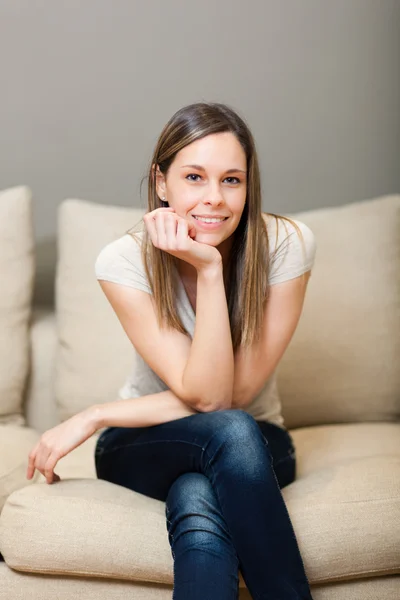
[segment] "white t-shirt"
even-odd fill
[[[315,236],[309,227],[297,219],[292,219],[301,230],[304,242],[304,252],[302,242],[294,226],[285,220],[279,220],[277,225],[274,217],[264,215],[267,221],[270,251],[270,263],[269,284],[272,285],[292,279],[311,269],[314,264],[316,252]],[[99,254],[95,263],[95,273],[98,280],[106,280],[135,288],[152,294],[142,261],[140,245],[129,233],[124,235],[106,245]],[[160,392],[170,389],[148,365],[134,347],[134,363],[132,371],[117,394],[121,400]],[[244,410],[258,420],[269,421],[284,428],[284,420],[281,413],[281,404],[277,387],[276,371],[274,371],[260,392]],[[177,283],[176,308],[184,326],[193,340],[196,317],[177,270],[176,269]],[[134,233],[140,242],[144,232]]]

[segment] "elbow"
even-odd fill
[[[227,399],[224,399],[218,402],[215,401],[215,399],[209,400],[204,399],[199,402],[197,409],[200,412],[212,412],[230,409],[232,408],[232,399],[231,398]]]
[[[194,397],[193,394],[187,394],[182,393],[180,396],[183,400],[198,412],[211,412],[228,409],[232,408],[232,397],[230,396],[226,398],[219,399],[214,397],[210,398],[202,396],[203,397]]]

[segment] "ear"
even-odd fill
[[[158,196],[162,199],[165,195],[165,180],[164,176],[161,172],[158,165],[153,164],[152,167],[152,174],[154,178],[154,174],[155,172],[156,180],[156,192]]]

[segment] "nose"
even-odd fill
[[[205,202],[213,206],[218,206],[225,201],[224,199],[219,182],[211,183],[206,193],[206,197]]]

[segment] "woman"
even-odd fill
[[[168,536],[174,561],[174,600],[238,599],[239,568],[253,599],[308,600],[312,597],[291,521],[280,490],[295,480],[295,447],[284,425],[274,372],[298,324],[316,249],[314,235],[304,223],[269,213],[262,215],[259,169],[254,141],[247,125],[233,110],[224,104],[202,102],[184,107],[171,118],[159,137],[149,168],[148,207],[142,231],[134,235],[128,232],[102,249],[94,266],[99,283],[136,351],[135,367],[119,394],[119,401],[96,405],[49,431],[30,454],[28,477],[37,467],[51,483],[59,479],[53,470],[58,459],[103,427],[95,449],[96,476],[165,502]]]

